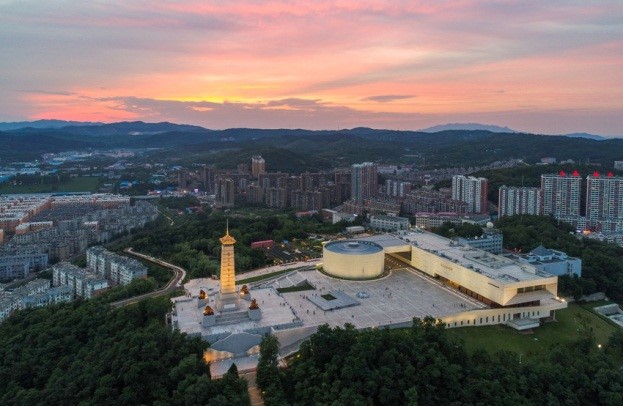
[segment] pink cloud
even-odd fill
[[[87,3],[75,1],[61,3],[25,0],[0,4],[0,53],[8,56],[0,66],[0,113],[37,117],[43,114],[95,114],[105,117],[164,115],[173,121],[214,119],[224,106],[250,105],[260,123],[278,123],[279,118],[303,127],[312,124],[305,118],[313,113],[317,126],[325,119],[328,128],[344,121],[380,122],[393,128],[416,125],[423,116],[433,118],[466,115],[519,111],[526,118],[520,106],[535,106],[535,117],[548,112],[559,118],[562,111],[611,111],[623,108],[622,89],[612,84],[623,82],[623,3],[615,0],[594,2],[515,0],[495,2],[481,0],[409,1],[152,1],[143,0]],[[132,97],[138,100],[166,100],[171,104],[153,111],[151,103],[143,110],[103,103],[106,98],[127,100]],[[85,95],[89,98],[68,97],[60,101],[44,97],[46,91]],[[315,103],[312,113],[303,105],[278,105],[284,100],[303,100]],[[211,101],[217,106],[187,108],[175,103]],[[619,121],[601,118],[610,125],[609,133],[621,132],[611,124]],[[24,98],[24,90],[41,89],[41,93]]]

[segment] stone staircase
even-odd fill
[[[223,313],[216,316],[216,325],[224,325],[241,323],[249,320],[248,312],[246,311],[240,311],[228,313]]]

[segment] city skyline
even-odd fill
[[[477,0],[428,2],[349,1],[304,3],[262,2],[225,3],[188,1],[43,2],[0,0],[0,49],[5,57],[0,69],[0,121],[51,119],[110,122],[128,120],[169,121],[201,125],[213,129],[236,127],[331,129],[361,127],[413,130],[451,122],[473,122],[506,126],[519,131],[553,134],[587,132],[608,136],[623,136],[623,92],[618,84],[623,82],[623,25],[623,4],[617,1],[486,2]]]

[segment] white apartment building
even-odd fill
[[[579,173],[567,174],[562,171],[558,174],[543,174],[541,177],[542,203],[542,215],[552,215],[557,218],[568,216],[580,216],[580,201],[581,179]]]
[[[487,213],[487,204],[488,180],[485,178],[477,178],[472,176],[456,175],[452,177],[452,199],[462,201],[468,204],[468,211],[472,213]]]
[[[608,219],[623,218],[623,177],[615,176],[611,173],[604,175],[600,175],[597,171],[591,175],[588,175],[586,179],[587,184],[586,199],[586,218],[591,221],[591,225],[597,220]]]
[[[133,280],[139,278],[147,277],[147,268],[139,261],[110,252],[102,247],[92,247],[87,250],[87,265],[89,269],[97,275],[105,278],[109,280],[114,284],[127,285]]]
[[[36,279],[10,292],[0,292],[0,321],[6,319],[13,311],[31,308],[39,307],[71,301],[72,297],[71,287],[66,286],[54,288],[50,288],[50,280],[46,279]]]
[[[539,188],[517,187],[512,187],[502,186],[499,190],[498,217],[510,216],[523,214],[532,215],[539,215],[541,212],[541,191]]]
[[[70,286],[73,296],[89,299],[99,292],[109,287],[108,281],[84,269],[78,267],[70,263],[62,262],[53,266],[53,286]]]

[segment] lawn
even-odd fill
[[[564,345],[580,338],[583,325],[592,330],[597,344],[606,344],[610,335],[619,328],[592,312],[591,308],[604,303],[582,305],[570,304],[567,309],[556,311],[556,322],[547,323],[534,330],[533,334],[521,333],[511,328],[502,325],[475,327],[452,328],[447,330],[449,335],[460,338],[464,341],[469,352],[480,347],[493,352],[503,349],[510,350],[522,355],[522,359],[536,358],[544,356],[552,345],[559,343]]]
[[[6,183],[0,185],[0,194],[14,194],[37,193],[71,192],[85,192],[96,191],[99,184],[99,179],[94,177],[78,177],[72,178],[68,182],[61,184],[47,184],[25,185],[13,185]]]

